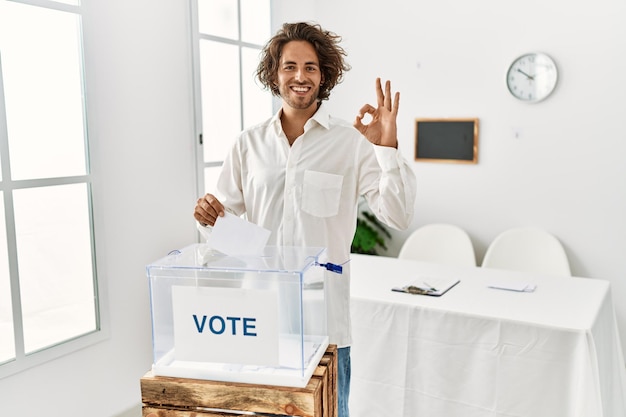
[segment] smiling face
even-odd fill
[[[317,53],[311,44],[305,41],[291,41],[284,45],[282,51],[278,70],[277,79],[279,92],[283,102],[283,107],[287,106],[295,110],[310,110],[314,112],[317,108],[319,89],[322,79]]]

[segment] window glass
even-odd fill
[[[3,193],[0,192],[0,227],[0,363],[2,363],[15,358],[15,347],[12,309],[11,292],[9,270],[7,252],[7,239],[6,232]]]
[[[222,163],[232,146],[233,141],[242,129],[259,123],[272,116],[273,99],[271,94],[258,84],[255,73],[259,60],[259,53],[270,36],[271,26],[271,0],[190,0],[198,5],[194,9],[198,15],[198,33],[193,34],[198,43],[194,47],[194,66],[199,82],[196,87],[199,98],[196,110],[197,118],[200,122],[198,128],[203,137],[202,146],[197,149],[201,152],[203,162],[198,171],[199,192],[215,192],[215,187]]]
[[[259,61],[260,50],[244,47],[242,49],[242,76],[243,98],[243,111],[244,121],[243,119],[244,128],[257,124],[272,116],[272,96],[258,81],[255,74]]]
[[[204,40],[200,42],[201,83],[203,136],[204,162],[223,160],[236,135],[241,129],[241,115],[238,46]]]
[[[245,42],[263,45],[269,39],[271,30],[270,25],[271,20],[270,11],[270,0],[241,0],[241,40]]]
[[[25,350],[29,353],[96,330],[94,278],[93,280],[88,188],[86,184],[70,184],[14,190],[15,222]],[[41,216],[43,207],[45,215]]]
[[[10,2],[1,2],[0,7],[0,49],[2,53],[2,68],[12,180],[82,175],[86,173],[83,114],[83,103],[79,35],[79,18],[75,14]]]
[[[221,166],[216,166],[212,167],[206,167],[204,170],[204,177],[205,193],[215,193],[217,186],[217,182],[219,175],[221,171]]]
[[[200,33],[238,40],[238,23],[237,0],[198,0],[198,20]]]

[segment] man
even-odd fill
[[[286,246],[326,247],[329,263],[344,264],[343,274],[326,271],[324,287],[326,292],[329,341],[339,347],[338,403],[340,417],[347,417],[350,376],[350,270],[349,265],[350,249],[356,226],[358,198],[363,195],[378,218],[390,226],[399,229],[406,229],[412,221],[416,188],[414,174],[397,149],[397,130],[396,121],[399,103],[399,92],[392,100],[390,82],[386,81],[384,91],[380,79],[376,80],[377,108],[367,104],[360,109],[353,126],[330,116],[323,104],[349,67],[344,61],[345,52],[338,44],[341,38],[317,25],[305,23],[286,24],[265,46],[256,74],[263,85],[282,99],[282,107],[275,116],[265,122],[244,131],[239,135],[224,163],[217,185],[218,198],[209,193],[198,200],[193,216],[203,228],[212,225],[227,210],[237,215],[246,215],[248,220],[272,231],[268,244]],[[372,117],[369,123],[362,123],[366,113]]]

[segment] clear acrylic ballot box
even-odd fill
[[[305,387],[328,345],[326,326],[326,305],[323,285],[326,248],[286,247],[266,247],[262,256],[236,257],[228,256],[214,250],[205,244],[194,244],[146,266],[150,289],[154,364],[152,368],[153,375],[297,387]]]

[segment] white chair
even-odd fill
[[[474,249],[469,235],[462,229],[456,226],[449,224],[428,224],[417,229],[407,238],[400,251],[398,257],[400,259],[407,259],[461,266],[476,266],[476,261]]]
[[[488,247],[482,263],[482,267],[565,276],[572,276],[567,256],[563,247],[557,238],[551,234],[539,228],[529,227],[521,227],[507,230],[496,237]]]

